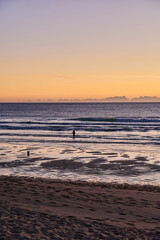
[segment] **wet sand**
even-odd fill
[[[137,239],[160,240],[160,187],[148,186],[136,186],[124,184],[112,184],[60,181],[56,180],[38,179],[23,177],[16,177],[0,176],[0,239],[18,240],[19,239],[68,239],[111,239],[127,239]]]

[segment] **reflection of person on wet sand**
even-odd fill
[[[75,136],[75,130],[73,130],[72,135],[73,133],[73,139]]]

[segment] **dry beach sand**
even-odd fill
[[[8,239],[12,240],[25,239],[83,239],[114,239],[133,240],[137,239],[160,240],[160,187],[146,186],[134,186],[125,184],[121,184],[74,182],[42,179],[38,179],[22,177],[0,176],[0,239]]]

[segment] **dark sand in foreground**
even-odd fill
[[[76,239],[105,239],[118,240],[137,239],[160,240],[160,187],[156,187],[146,186],[147,187],[112,184],[101,184],[77,182],[64,182],[56,180],[50,180],[19,177],[12,177],[0,176],[0,239],[9,239],[14,240],[23,239]]]

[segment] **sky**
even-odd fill
[[[41,101],[64,99],[82,99],[91,98],[98,99],[116,96],[124,96],[131,98],[142,96],[160,96],[160,0],[0,0],[0,102],[11,101]]]

